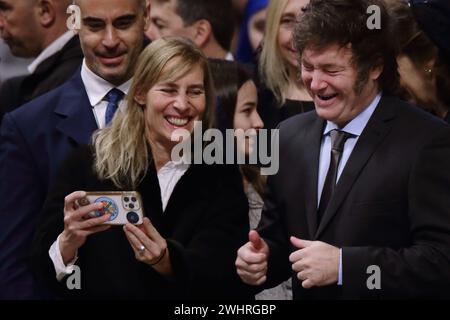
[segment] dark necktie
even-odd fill
[[[106,96],[106,99],[108,102],[105,115],[105,127],[109,124],[113,117],[118,107],[118,105],[119,101],[123,98],[124,94],[123,92],[116,88],[114,88],[110,90]]]
[[[331,147],[330,164],[323,188],[320,200],[318,211],[318,226],[328,206],[330,200],[334,192],[335,187],[336,183],[339,164],[341,159],[344,147],[346,141],[351,135],[343,131],[337,130],[333,130],[330,132],[331,140]]]

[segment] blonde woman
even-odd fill
[[[246,241],[248,227],[248,205],[237,168],[232,166],[185,164],[172,161],[170,154],[177,142],[170,138],[175,129],[186,129],[192,133],[195,121],[202,121],[204,129],[210,127],[214,108],[214,96],[210,72],[205,56],[187,40],[168,38],[155,41],[145,49],[140,57],[125,108],[115,116],[111,126],[95,133],[93,147],[79,150],[68,158],[63,165],[57,181],[47,200],[36,236],[33,254],[37,274],[55,293],[84,298],[170,299],[191,298],[225,298],[248,297],[234,269],[235,254],[239,245]],[[127,224],[120,228],[103,224],[110,218],[107,214],[96,218],[87,218],[89,211],[102,209],[97,203],[78,208],[76,201],[82,199],[87,191],[137,190],[142,195],[145,218],[142,225]],[[81,269],[81,290],[67,290],[66,279],[75,264]]]
[[[292,41],[292,33],[297,19],[301,19],[302,10],[309,2],[309,0],[271,0],[267,9],[267,13],[265,35],[262,44],[262,49],[259,61],[259,74],[261,82],[261,87],[259,90],[259,101],[258,109],[267,129],[275,128],[279,122],[296,114],[313,110],[314,106],[312,99],[303,86],[299,72],[298,58],[294,49]]]

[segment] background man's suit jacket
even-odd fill
[[[450,169],[450,127],[417,108],[391,97],[383,97],[359,139],[341,175],[332,198],[319,226],[317,222],[318,165],[322,134],[325,123],[314,111],[285,121],[280,125],[280,169],[277,175],[268,178],[269,192],[260,226],[261,235],[269,242],[271,253],[269,263],[269,285],[282,280],[292,271],[287,255],[294,250],[289,241],[290,235],[309,240],[318,240],[342,248],[343,287],[335,285],[304,290],[295,275],[293,281],[294,299],[308,299],[399,298],[449,296],[450,288]],[[381,270],[381,290],[369,290],[367,286],[367,267],[377,265]]]
[[[33,285],[32,277],[28,263],[29,252],[38,216],[49,188],[49,183],[53,179],[60,164],[69,151],[80,145],[89,144],[92,133],[98,128],[79,71],[73,78],[60,87],[34,100],[4,117],[0,135],[0,192],[1,196],[0,211],[0,298],[11,298],[16,299],[32,297]]]
[[[9,112],[39,96],[61,85],[73,76],[82,63],[83,55],[78,36],[75,36],[59,51],[42,62],[37,68],[33,74],[25,76],[15,77],[4,82],[0,88],[0,123],[5,113]]]

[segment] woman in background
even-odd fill
[[[242,63],[255,64],[256,62],[256,53],[260,45],[264,35],[266,16],[268,0],[249,0],[246,7],[243,21],[242,21],[240,29],[238,44],[236,56],[236,60]]]
[[[296,21],[301,18],[302,10],[309,2],[309,0],[271,0],[267,9],[266,27],[263,41],[261,54],[259,60],[259,75],[260,79],[259,104],[258,109],[267,129],[277,128],[278,123],[294,115],[313,110],[314,106],[312,99],[306,90],[299,74],[299,66],[297,54],[293,46],[292,36]]]
[[[237,152],[243,152],[247,156],[253,151],[255,139],[258,131],[263,128],[264,124],[257,111],[257,89],[249,71],[239,63],[220,60],[212,60],[210,63],[214,81],[218,103],[218,120],[220,129],[241,129],[248,133],[252,133],[249,138],[245,138],[243,145],[236,145]],[[260,169],[255,165],[245,164],[240,166],[244,188],[249,204],[249,213],[250,229],[255,229],[259,223],[264,202],[265,177],[261,176]],[[263,300],[292,300],[291,283],[290,279],[274,288],[263,291],[256,295],[256,299]]]
[[[440,1],[429,2],[411,1],[415,4],[411,7],[406,0],[386,0],[394,23],[395,36],[397,37],[400,48],[400,52],[397,59],[403,98],[419,106],[450,123],[450,74],[449,53],[445,53],[444,47],[448,50],[448,40],[450,36],[450,6],[448,2]],[[431,30],[433,35],[436,34],[435,30],[439,30],[439,36],[433,42],[416,21],[416,17],[422,24],[422,28]],[[447,23],[447,34],[442,34],[442,27],[438,27],[439,23]],[[442,9],[433,11],[431,5],[442,3]],[[418,10],[418,15],[414,15],[413,9]]]

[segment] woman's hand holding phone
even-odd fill
[[[76,201],[86,197],[86,192],[82,191],[77,191],[66,196],[64,208],[64,230],[60,237],[59,246],[63,261],[66,265],[75,258],[77,250],[84,244],[88,236],[108,229],[112,226],[103,224],[109,220],[109,213],[99,217],[92,217],[88,214],[93,211],[101,209],[104,205],[101,203],[95,203],[84,206],[78,206]]]

